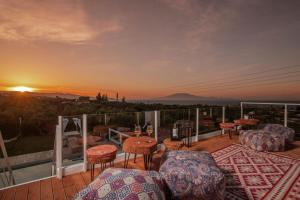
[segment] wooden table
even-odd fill
[[[229,136],[230,140],[231,138],[231,134],[232,128],[233,130],[236,126],[236,124],[234,123],[230,123],[226,122],[228,123],[223,122],[225,123],[220,123],[220,128],[224,130],[224,133],[227,129]]]
[[[163,142],[167,150],[179,150],[184,144],[182,140],[177,140],[179,141],[173,140],[173,141],[169,138],[168,138],[163,141]]]
[[[257,125],[259,121],[258,119],[236,119],[238,120],[234,120],[234,122],[236,125],[243,126],[257,126]]]
[[[124,168],[127,168],[129,159],[130,158],[130,154],[143,154],[144,160],[144,166],[146,170],[150,169],[151,167],[151,163],[153,155],[153,154],[157,149],[157,141],[153,138],[145,136],[141,136],[143,137],[130,137],[124,141],[123,146],[123,150],[125,153]]]
[[[91,166],[91,180],[95,179],[94,178],[94,176],[95,164],[101,163],[101,169],[103,170],[106,166],[107,163],[109,163],[111,167],[112,166],[115,164],[113,163],[116,157],[117,149],[117,147],[113,145],[100,145],[92,147],[88,149],[87,148],[86,154],[87,152],[87,158],[88,162]]]

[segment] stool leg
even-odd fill
[[[137,154],[135,154],[134,157],[134,163],[136,163],[136,158]]]
[[[232,139],[231,133],[231,129],[228,130],[229,136],[229,138]]]
[[[126,167],[126,157],[127,153],[125,152],[124,167],[125,169]]]

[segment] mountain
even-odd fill
[[[153,103],[169,104],[189,105],[198,104],[217,105],[222,105],[235,104],[239,103],[239,100],[232,99],[226,98],[211,97],[199,96],[187,93],[174,93],[176,94],[171,94],[167,96],[161,97],[145,100],[137,100],[133,102],[141,102],[150,104]]]
[[[191,101],[199,100],[203,100],[218,99],[213,97],[208,97],[198,96],[187,93],[174,93],[176,94],[172,94],[167,96],[156,98],[154,99],[157,100],[166,100],[170,101],[168,100],[179,101],[184,101],[193,100]]]

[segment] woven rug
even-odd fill
[[[223,149],[217,151],[212,154],[219,166],[224,172],[226,176],[226,186],[225,199],[236,200],[252,199],[256,200],[261,199],[273,200],[282,199],[290,199],[288,200],[300,199],[300,160],[293,159],[288,157],[276,155],[272,153],[257,152],[248,148],[238,144],[234,144]]]

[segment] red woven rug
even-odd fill
[[[212,154],[218,164],[219,167],[222,168],[226,176],[226,190],[225,199],[236,200],[252,199],[256,200],[261,199],[273,200],[282,199],[290,199],[288,200],[300,199],[300,160],[293,159],[288,157],[276,155],[271,153],[267,153],[257,152],[248,148],[238,144],[234,144],[223,149],[217,151]]]

